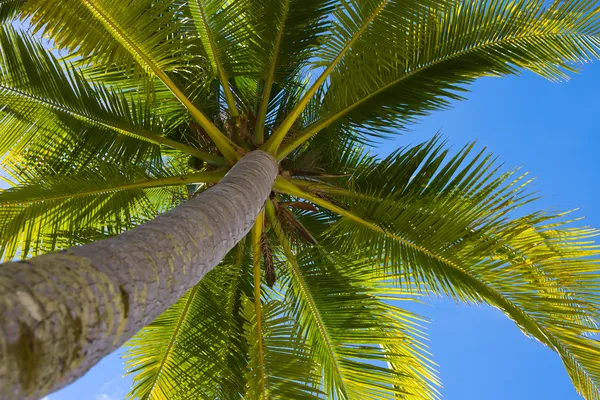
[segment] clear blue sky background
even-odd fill
[[[600,198],[598,117],[600,113],[600,63],[585,66],[583,72],[567,83],[553,84],[531,74],[500,79],[488,78],[478,81],[467,96],[468,100],[456,104],[452,110],[435,113],[413,127],[413,131],[381,146],[380,153],[387,153],[397,147],[426,140],[440,130],[450,143],[458,147],[476,139],[506,162],[507,167],[521,166],[539,178],[535,187],[545,195],[539,206],[555,209],[581,208],[580,215],[587,215],[587,224],[600,228],[600,210],[596,199]],[[424,306],[419,306],[418,311],[432,320],[429,329],[432,350],[444,385],[442,393],[446,400],[573,400],[578,398],[557,356],[539,344],[527,338],[499,312],[488,308],[459,306],[450,301],[434,299]],[[121,400],[129,388],[130,380],[121,378],[122,366],[117,353],[106,358],[83,378],[66,389],[49,396],[49,400]]]

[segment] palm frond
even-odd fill
[[[149,73],[157,75],[186,65],[184,49],[190,37],[178,34],[181,27],[178,22],[182,12],[180,2],[168,0],[146,0],[131,2],[121,2],[113,0],[75,0],[57,1],[28,0],[21,8],[22,15],[29,18],[36,31],[41,31],[55,42],[57,46],[68,51],[70,55],[80,57],[87,63],[101,64],[106,66],[117,65],[127,70],[139,66]]]
[[[42,164],[37,167],[31,163],[20,164],[4,164],[5,172],[16,180],[16,187],[0,192],[0,253],[5,260],[18,256],[23,258],[88,242],[85,238],[86,232],[95,240],[100,232],[105,236],[111,236],[151,219],[177,205],[187,198],[186,184],[195,183],[195,178],[177,176],[177,171],[158,166],[142,165],[122,167],[103,164],[73,172],[68,161],[61,167],[58,163]],[[214,173],[208,173],[215,180],[219,180]]]
[[[276,299],[262,303],[262,327],[263,333],[259,334],[256,314],[252,301],[246,299],[243,310],[244,314],[246,338],[249,350],[249,360],[247,368],[247,377],[248,387],[244,398],[251,399],[319,399],[321,393],[314,383],[319,381],[318,370],[299,331],[300,327],[287,314],[285,306]],[[259,365],[264,362],[264,366]]]
[[[127,373],[135,375],[133,387],[127,398],[132,399],[188,399],[192,398],[211,399],[236,399],[244,390],[245,341],[241,316],[232,313],[230,305],[242,299],[240,289],[232,283],[242,278],[242,264],[235,264],[232,257],[228,257],[219,267],[207,274],[205,278],[183,298],[151,324],[140,332],[126,344],[127,350],[125,355]]]
[[[0,0],[0,23],[10,22],[16,17],[19,9],[23,2],[23,0]]]
[[[96,141],[98,146],[106,148],[105,152],[97,151],[97,155],[108,153],[140,158],[153,153],[156,158],[160,153],[156,143],[171,147],[218,165],[222,163],[217,156],[162,136],[163,128],[162,119],[155,114],[152,104],[139,96],[110,91],[88,82],[73,68],[66,64],[59,63],[40,41],[28,38],[26,34],[7,26],[0,29],[0,47],[2,54],[0,69],[0,96],[3,133],[0,139],[0,155],[10,150],[14,155],[33,148],[61,151],[61,142],[82,141],[77,135],[88,136],[94,133],[97,137],[90,141]],[[137,140],[126,139],[118,136],[123,136]]]
[[[188,0],[189,8],[204,50],[204,54],[208,60],[214,73],[219,79],[221,83],[230,114],[234,118],[238,117],[239,113],[229,82],[229,77],[238,69],[236,63],[250,61],[240,53],[248,42],[249,31],[245,22],[244,12],[247,7],[245,0],[230,1],[216,0]]]
[[[258,108],[255,132],[257,144],[262,144],[264,137],[264,125],[269,103],[272,99],[273,87],[276,83],[278,87],[284,87],[297,78],[302,68],[306,66],[315,52],[319,42],[323,37],[329,24],[327,20],[328,14],[332,11],[335,1],[314,0],[310,1],[287,0],[285,1],[266,1],[260,2],[260,12],[251,13],[259,22],[254,24],[260,27],[263,59],[261,68],[264,81],[260,104]]]
[[[465,162],[473,146],[469,146],[447,161],[447,150],[435,139],[428,143],[401,151],[380,162],[366,156],[362,165],[358,165],[342,191],[334,186],[329,191],[326,184],[312,190],[330,195],[339,205],[316,195],[307,194],[305,198],[342,216],[325,236],[339,249],[350,254],[358,248],[367,249],[374,264],[394,275],[402,286],[412,290],[444,294],[469,303],[486,302],[502,310],[528,335],[534,337],[560,354],[578,391],[588,398],[597,399],[600,395],[600,371],[596,363],[591,362],[590,355],[600,353],[600,343],[589,336],[596,331],[599,312],[597,278],[599,248],[589,239],[598,233],[594,229],[571,227],[562,213],[529,213],[516,217],[512,217],[523,206],[534,200],[527,190],[528,182],[514,171],[498,175],[492,158],[479,153],[470,162]],[[307,182],[305,187],[309,190],[311,183]]]
[[[122,147],[121,151],[114,149],[113,154],[128,154],[139,157],[152,151],[157,154],[159,148],[150,143],[170,142],[159,134],[161,129],[158,119],[153,118],[152,111],[143,104],[131,101],[125,96],[103,90],[88,83],[74,70],[65,65],[59,64],[52,54],[45,49],[41,43],[8,26],[0,27],[0,46],[2,53],[0,68],[0,96],[3,132],[0,141],[0,155],[10,150],[17,155],[35,143],[39,146],[49,142],[57,145],[62,141],[72,141],[77,139],[77,134],[85,135],[88,130],[100,137],[96,141],[105,143],[105,147]],[[127,136],[138,140],[122,139],[118,136]]]
[[[185,67],[189,35],[181,34],[182,3],[169,0],[146,0],[126,3],[118,0],[30,0],[21,9],[21,13],[29,18],[33,26],[52,39],[57,46],[68,50],[70,58],[79,59],[79,63],[86,62],[113,68],[117,66],[126,72],[135,71],[141,67],[142,76],[150,75],[157,77],[187,109],[196,120],[206,131],[226,158],[233,160],[240,159],[235,146],[190,100],[167,73],[171,70]]]
[[[390,27],[396,28],[401,20],[408,22],[423,9],[430,5],[440,8],[446,6],[446,0],[431,1],[427,0],[411,0],[407,1],[385,0],[362,0],[357,1],[341,1],[332,16],[333,22],[330,30],[331,38],[320,48],[315,65],[323,69],[314,82],[276,130],[264,147],[269,152],[276,154],[279,146],[295,122],[315,95],[319,91],[339,65],[344,65],[346,56],[355,52],[355,46],[369,34],[373,39],[373,33],[377,31],[378,39],[386,38]],[[385,22],[381,24],[377,24],[381,20]]]
[[[346,129],[345,133],[353,132],[368,136],[381,136],[398,131],[431,111],[448,107],[451,100],[462,99],[460,94],[466,85],[483,76],[499,76],[518,73],[524,68],[552,80],[567,79],[566,71],[573,71],[575,67],[600,56],[600,21],[595,0],[556,0],[550,5],[544,0],[520,1],[500,0],[488,1],[466,0],[457,2],[451,7],[423,10],[401,27],[388,26],[383,37],[375,30],[364,35],[363,39],[332,73],[329,90],[323,100],[322,118],[306,128],[280,152],[282,157],[320,131],[333,124],[342,124],[355,130]],[[382,24],[382,29],[388,25],[381,17],[374,24]],[[389,19],[389,24],[398,24],[399,19]]]
[[[419,399],[438,398],[434,386],[437,382],[426,357],[421,351],[422,346],[418,338],[422,334],[414,316],[377,299],[378,291],[370,261],[353,254],[353,259],[342,257],[330,248],[324,255],[318,249],[297,249],[295,254],[276,219],[274,208],[268,202],[267,209],[273,229],[280,240],[288,272],[284,280],[286,301],[290,304],[293,314],[303,328],[323,374],[322,383],[325,392],[330,398],[382,399],[396,396]]]

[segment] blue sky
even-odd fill
[[[426,140],[439,131],[457,148],[474,139],[504,160],[507,167],[520,166],[538,178],[536,188],[545,196],[537,205],[554,210],[580,208],[579,214],[587,217],[586,224],[600,228],[600,211],[597,206],[600,189],[598,150],[600,143],[597,118],[600,113],[600,63],[585,66],[583,72],[565,83],[553,84],[532,74],[506,78],[485,78],[473,85],[466,101],[455,104],[453,109],[436,113],[413,127],[413,131],[381,146],[380,152],[387,153],[397,147]],[[446,400],[529,400],[533,399],[556,400],[579,400],[557,356],[539,344],[527,338],[500,312],[484,307],[465,307],[446,300],[432,299],[427,305],[419,306],[417,311],[431,319],[428,329],[430,345],[444,385],[442,393]],[[122,378],[121,360],[114,354],[106,358],[79,381],[64,390],[49,396],[49,400],[114,400],[124,398],[131,380]]]

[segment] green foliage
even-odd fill
[[[598,378],[600,371],[590,354],[600,354],[600,345],[590,336],[597,331],[598,311],[598,259],[600,248],[590,240],[599,233],[592,228],[577,228],[561,214],[539,212],[529,213],[519,210],[534,200],[527,188],[529,181],[514,171],[499,174],[493,158],[480,152],[469,158],[473,145],[469,145],[449,159],[447,149],[435,139],[427,143],[399,151],[380,161],[349,148],[350,155],[339,159],[347,164],[338,168],[351,172],[351,178],[338,179],[336,183],[315,185],[307,181],[298,183],[317,194],[328,196],[350,214],[337,220],[324,235],[333,246],[351,255],[360,247],[371,262],[400,285],[413,291],[449,296],[466,303],[485,302],[500,309],[526,333],[558,352],[561,356],[575,384],[592,398],[591,393],[598,393]]]
[[[189,36],[185,34],[190,27],[182,23],[182,10],[185,2],[166,0],[144,0],[128,1],[106,0],[26,0],[21,10],[24,14],[30,16],[32,26],[50,37],[59,47],[68,51],[71,58],[82,58],[76,62],[83,64],[103,65],[120,68],[127,72],[137,69],[153,74],[162,71],[168,71],[184,66],[189,55],[186,49]]]
[[[14,18],[18,11],[22,3],[22,0],[0,0],[0,22],[10,21]]]
[[[352,53],[346,55],[332,74],[329,88],[323,97],[322,119],[308,129],[316,128],[321,121],[327,124],[340,123],[355,130],[362,135],[378,136],[398,130],[434,110],[447,108],[452,100],[462,99],[465,85],[482,76],[516,74],[525,68],[554,81],[568,78],[564,71],[572,71],[576,65],[598,57],[600,44],[600,18],[596,11],[597,2],[593,0],[575,0],[557,1],[550,7],[544,7],[549,2],[542,0],[498,0],[488,1],[468,0],[455,2],[451,7],[422,9],[402,28],[395,28],[402,16],[382,14],[356,44]]]
[[[73,69],[58,63],[52,54],[46,51],[40,42],[26,37],[24,33],[8,27],[0,27],[0,48],[2,53],[0,71],[0,100],[2,104],[0,127],[3,133],[0,139],[0,155],[9,152],[17,156],[30,151],[43,154],[61,153],[81,143],[91,147],[95,156],[109,155],[113,157],[120,155],[126,160],[158,156],[157,147],[151,145],[152,138],[162,133],[161,127],[153,116],[150,108],[140,101],[135,102],[127,96],[112,92],[87,82]]]
[[[241,244],[183,298],[128,342],[126,369],[135,378],[129,399],[437,399],[440,384],[428,352],[422,319],[402,309],[402,305],[426,295],[442,295],[467,304],[486,303],[504,312],[523,332],[559,354],[577,390],[588,400],[600,400],[600,347],[595,337],[600,319],[597,231],[583,226],[566,213],[538,212],[526,175],[514,170],[502,171],[492,156],[469,145],[453,155],[439,138],[397,151],[383,160],[368,154],[369,141],[398,133],[429,112],[448,107],[477,77],[517,74],[525,68],[556,82],[600,54],[600,17],[595,0],[407,0],[0,0],[0,158],[10,189],[0,192],[0,253],[4,259],[23,258],[116,235],[149,220],[208,188],[245,152],[261,147],[279,159],[282,172],[266,205],[265,233],[252,261],[250,246]],[[254,285],[253,264],[278,276],[272,287]]]
[[[250,300],[246,298],[243,304],[243,312],[245,323],[245,334],[248,345],[249,360],[246,375],[248,387],[244,398],[253,399],[269,398],[278,399],[318,399],[320,393],[318,389],[320,377],[317,370],[317,365],[311,357],[309,348],[299,332],[300,326],[291,319],[283,304],[275,300],[268,301],[262,304],[263,333],[263,346],[258,346],[258,331],[254,306]],[[260,362],[260,357],[264,358],[264,366]],[[263,369],[262,373],[258,372]]]
[[[245,278],[241,277],[242,269],[233,265],[230,259],[211,272],[178,302],[127,343],[126,368],[128,373],[135,374],[133,388],[127,398],[152,399],[199,398],[205,399],[240,398],[232,394],[244,391],[243,371],[247,363],[245,337],[243,327],[244,321],[241,316],[241,300],[244,287],[237,282]]]
[[[297,78],[300,68],[306,65],[314,56],[320,42],[327,39],[326,34],[330,25],[328,21],[328,15],[333,9],[335,3],[331,1],[314,0],[304,1],[297,0],[279,1],[272,1],[266,0],[258,2],[256,7],[260,7],[260,12],[252,15],[255,21],[256,30],[260,32],[261,48],[263,49],[262,58],[260,62],[262,75],[266,76],[269,72],[269,68],[274,67],[274,81],[283,86]],[[278,29],[271,29],[274,25]]]
[[[227,1],[221,0],[191,0],[188,5],[201,45],[202,53],[210,64],[215,76],[222,72],[227,77],[248,73],[254,68],[253,64],[258,56],[258,47],[251,45],[257,38],[254,28],[249,22],[254,5],[250,1],[244,0]]]
[[[329,398],[379,399],[399,396],[403,398],[433,399],[437,398],[434,386],[436,380],[434,371],[422,350],[424,344],[419,340],[423,335],[416,316],[381,300],[379,296],[387,295],[387,300],[394,298],[393,291],[381,290],[378,276],[374,272],[372,263],[367,259],[356,260],[356,252],[350,258],[329,249],[323,253],[309,249],[298,252],[297,258],[288,250],[288,272],[284,279],[286,299],[290,304],[293,312],[306,334],[312,350],[322,369],[324,389]]]
[[[96,240],[105,236],[111,236],[149,220],[181,203],[188,195],[186,188],[180,185],[174,186],[155,187],[139,183],[177,176],[174,168],[155,167],[142,164],[119,168],[105,163],[75,171],[71,170],[70,160],[68,156],[63,160],[38,160],[37,165],[30,162],[19,164],[4,164],[5,171],[17,179],[18,186],[0,193],[0,253],[6,261],[18,256],[22,258]]]

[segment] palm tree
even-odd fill
[[[0,398],[34,399],[67,385],[127,340],[127,372],[135,375],[131,399],[312,399],[437,399],[439,382],[425,346],[421,318],[404,308],[421,295],[443,295],[468,304],[488,304],[501,310],[526,334],[557,352],[580,395],[600,400],[600,345],[594,337],[600,318],[598,248],[592,240],[595,229],[574,226],[567,213],[528,212],[535,199],[526,176],[516,170],[502,171],[493,156],[469,144],[452,156],[441,138],[398,150],[382,160],[367,151],[372,142],[398,133],[429,112],[447,107],[476,77],[511,75],[525,68],[552,80],[562,80],[581,63],[600,56],[600,14],[593,0],[357,0],[0,0],[0,149],[5,177],[13,187],[0,193],[0,253],[6,263],[0,269]]]

